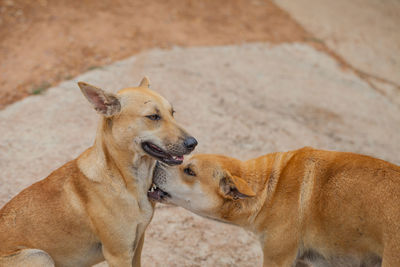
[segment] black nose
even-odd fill
[[[191,151],[194,150],[194,149],[197,145],[198,144],[197,140],[193,137],[187,137],[184,141],[183,143],[186,148]]]

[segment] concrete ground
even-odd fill
[[[315,36],[315,42],[322,42],[354,68],[359,71],[359,75],[369,81],[373,87],[389,97],[396,103],[400,105],[400,33],[399,29],[400,21],[400,0],[387,0],[383,1],[377,0],[337,0],[333,1],[325,0],[273,0],[276,4],[285,10],[308,31]]]
[[[307,45],[295,43],[277,45],[256,43],[237,46],[177,48],[170,50],[152,50],[102,68],[85,73],[71,80],[62,83],[41,95],[28,97],[9,106],[0,112],[0,207],[26,186],[45,177],[53,170],[77,156],[93,142],[98,117],[81,94],[76,84],[77,81],[85,81],[112,91],[137,84],[144,75],[149,76],[154,89],[173,103],[176,110],[176,119],[200,141],[196,152],[221,153],[244,159],[275,151],[283,151],[308,146],[368,154],[400,165],[400,105],[394,99],[397,94],[396,83],[399,75],[391,61],[379,60],[387,55],[388,51],[376,52],[374,60],[390,71],[377,72],[361,62],[359,68],[382,78],[391,94],[377,90],[367,81],[351,70],[344,70],[338,62],[330,56]],[[152,222],[148,229],[143,254],[143,266],[260,266],[262,261],[261,250],[254,236],[239,228],[204,219],[177,207],[159,205]],[[311,32],[312,27],[307,25],[301,12],[286,6],[287,10]],[[317,19],[324,25],[333,25],[334,17],[321,16]],[[341,15],[347,19],[354,16],[349,10]],[[390,40],[391,36],[383,32],[379,39]],[[396,63],[398,53],[394,49],[392,55]],[[355,61],[349,57],[350,64],[356,65]],[[363,58],[362,50],[356,51]],[[331,38],[329,32],[323,38]],[[374,40],[364,39],[367,44]],[[344,9],[353,5],[349,3]]]

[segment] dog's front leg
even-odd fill
[[[103,247],[103,255],[107,262],[110,267],[131,267],[132,265],[133,254],[129,251],[127,251],[116,253],[110,249],[108,249],[105,247]]]
[[[290,233],[290,229],[286,232],[276,232],[269,238],[262,240],[263,254],[263,267],[292,267],[296,259],[298,247],[298,243],[295,237],[297,233]]]
[[[144,242],[144,235],[143,233],[138,243],[135,251],[133,260],[132,265],[134,267],[140,267],[141,265],[141,254]]]
[[[266,246],[268,247],[264,247],[263,253],[264,251],[263,267],[291,267],[295,261],[296,257],[296,250],[292,249],[287,249],[287,250],[281,247],[280,248],[276,247]],[[278,251],[275,250],[278,249]]]
[[[117,227],[112,227],[105,229],[101,232],[100,237],[102,244],[102,249],[103,255],[110,267],[132,267],[134,263],[134,259],[135,251],[139,244],[142,236],[139,236],[138,231],[139,226],[136,226],[125,229]]]

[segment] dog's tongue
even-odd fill
[[[169,194],[159,189],[155,186],[155,190],[153,187],[147,192],[148,197],[156,201],[161,202],[164,198],[165,197]]]
[[[174,161],[175,160],[182,161],[184,160],[184,156],[173,156]]]
[[[155,191],[150,192],[152,191],[148,191],[147,193],[148,197],[149,197],[154,200],[159,201],[161,201],[162,197],[161,194],[162,196],[162,192],[158,190],[153,190]]]

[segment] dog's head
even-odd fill
[[[250,186],[245,180],[240,177],[241,162],[239,160],[219,155],[199,154],[186,159],[182,165],[173,167],[169,167],[157,162],[153,177],[153,185],[147,195],[152,199],[160,202],[173,204],[181,206],[193,212],[206,217],[224,221],[234,220],[232,212],[241,212],[237,209],[244,201],[255,196],[255,194]]]
[[[145,154],[169,165],[175,165],[183,163],[183,155],[190,153],[197,146],[197,141],[178,125],[173,116],[174,111],[170,103],[157,93],[149,89],[149,80],[145,77],[138,87],[122,89],[116,94],[109,93],[87,83],[79,82],[78,84],[82,92],[93,106],[97,112],[103,116],[102,133],[112,142],[112,146],[119,150],[127,150],[132,151],[137,154]]]

